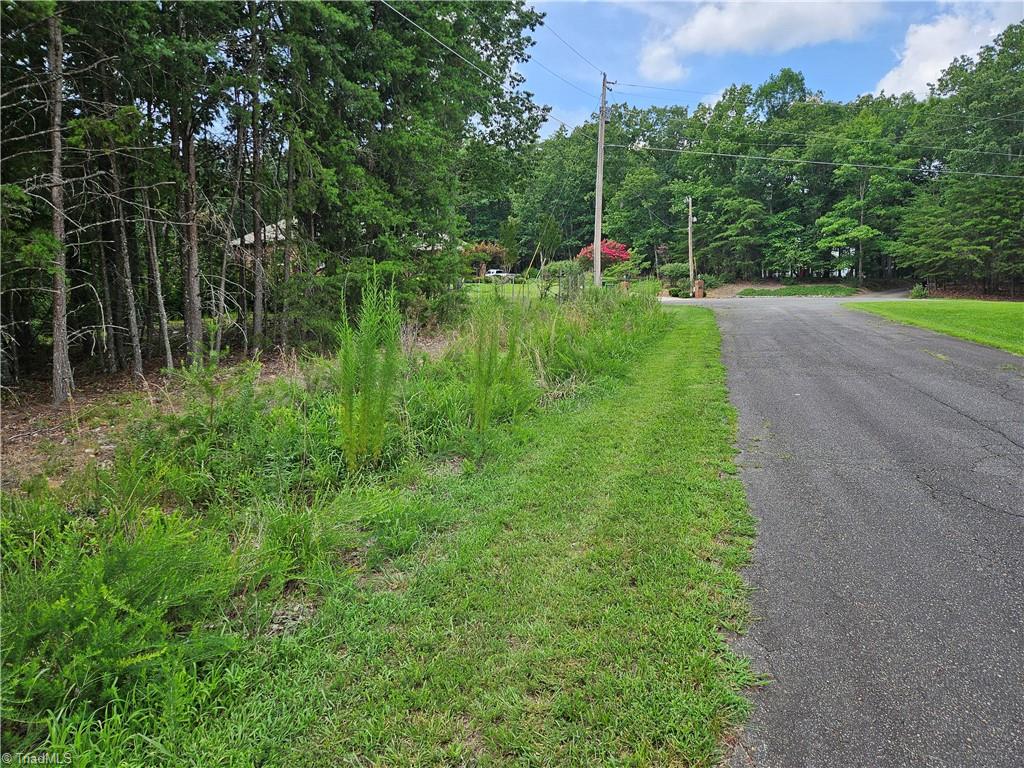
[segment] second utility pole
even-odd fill
[[[601,266],[602,212],[605,129],[606,94],[608,83],[606,74],[602,72],[602,86],[598,128],[597,166],[596,171],[594,235],[593,248],[594,276],[594,284],[598,287],[602,287]]]
[[[692,197],[687,196],[688,210],[688,257],[690,284],[690,292],[692,297],[694,292],[695,268],[695,263],[693,253],[693,225],[694,221],[693,214]]]

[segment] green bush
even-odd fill
[[[679,262],[671,262],[673,263],[662,264],[659,270],[661,277],[665,280],[672,286],[682,282],[688,283],[689,279],[689,268],[688,264]]]
[[[646,261],[634,255],[628,260],[621,262],[617,262],[609,266],[604,272],[604,276],[611,281],[631,281],[639,279],[643,271],[648,265]]]
[[[924,299],[928,298],[928,292],[925,286],[920,283],[916,283],[910,291],[909,297],[912,299]]]
[[[583,266],[578,260],[559,260],[546,263],[540,272],[542,279],[556,279],[561,276],[574,275],[578,275],[583,274],[584,270]]]

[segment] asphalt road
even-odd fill
[[[755,624],[736,644],[773,683],[754,693],[755,711],[729,764],[762,768],[932,766],[959,768],[1024,766],[1024,358],[842,308],[843,299],[759,298],[707,301],[719,318],[731,397],[739,413],[742,477],[760,527],[750,578]]]

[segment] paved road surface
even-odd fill
[[[763,768],[927,766],[1024,766],[1024,358],[842,308],[840,299],[762,298],[709,301],[721,326],[731,396],[739,412],[742,475],[760,530],[750,577],[756,623],[739,645],[774,682],[754,695],[755,711],[730,764]]]

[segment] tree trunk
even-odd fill
[[[219,286],[217,297],[217,324],[215,342],[215,351],[219,353],[222,346],[224,323],[226,312],[226,292],[227,272],[231,254],[231,244],[234,222],[234,218],[240,196],[243,167],[245,132],[244,126],[240,114],[236,131],[236,171],[225,234],[225,243],[222,258]],[[238,95],[236,90],[236,105],[238,102]]]
[[[54,257],[53,284],[53,299],[52,402],[58,406],[70,397],[74,387],[73,374],[69,358],[69,345],[67,327],[67,288],[62,163],[63,156],[62,137],[63,78],[63,42],[60,21],[54,13],[49,20],[49,36],[48,61],[51,78],[50,133],[52,152],[51,202],[52,206],[52,232],[58,246]]]
[[[108,373],[116,373],[118,369],[118,362],[116,353],[114,333],[114,320],[111,284],[109,277],[108,261],[106,245],[101,234],[101,241],[98,248],[98,257],[102,291],[101,296],[104,317],[102,325],[102,337],[103,349]]]
[[[173,356],[169,336],[168,320],[163,298],[159,259],[155,227],[149,202],[148,192],[144,187],[143,192],[143,200],[149,271],[152,283],[151,290],[153,294],[159,320],[161,337],[163,343],[166,369],[171,370],[174,366]]]
[[[131,263],[129,253],[127,227],[122,200],[122,186],[118,159],[115,151],[110,154],[110,166],[114,197],[113,209],[115,214],[120,260],[120,275],[125,301],[132,355],[132,376],[138,382],[142,382],[143,376],[141,346]]]
[[[185,321],[187,353],[190,362],[201,361],[203,335],[199,272],[197,204],[198,193],[197,189],[196,152],[194,129],[191,120],[186,128],[183,143],[186,157],[187,177],[187,185],[186,250],[185,277],[183,287],[186,297],[186,314]]]
[[[263,226],[261,213],[262,199],[260,183],[262,141],[260,122],[261,106],[258,93],[254,91],[252,95],[252,122],[253,148],[251,178],[252,182],[253,244],[252,256],[253,260],[254,282],[253,315],[253,346],[255,352],[259,352],[263,341],[264,305],[265,284]]]
[[[280,329],[280,344],[282,351],[287,351],[289,343],[289,330],[287,298],[291,273],[291,255],[293,228],[292,221],[294,217],[294,166],[293,137],[289,133],[289,144],[287,152],[286,208],[285,215],[285,236],[283,246],[283,261],[282,294],[279,325]]]

